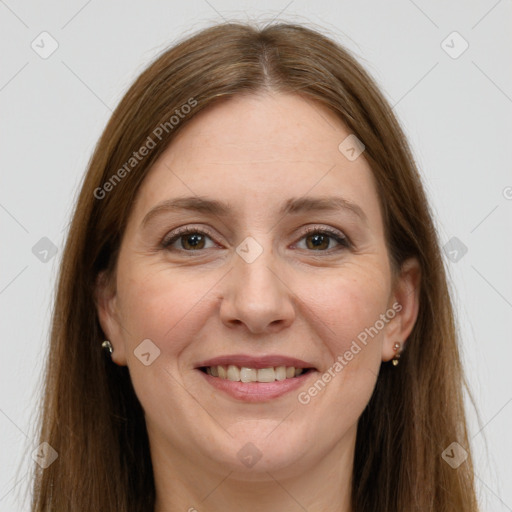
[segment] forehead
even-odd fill
[[[195,195],[220,199],[240,209],[237,214],[244,214],[243,209],[251,210],[253,214],[277,212],[286,200],[293,197],[339,195],[352,202],[361,203],[369,217],[379,222],[378,199],[372,171],[363,155],[350,161],[338,147],[351,133],[335,114],[317,102],[296,95],[266,93],[255,95],[239,95],[209,107],[184,126],[147,175],[139,191],[136,212],[137,217],[143,216],[152,205],[169,198]]]
[[[173,149],[189,150],[187,155],[181,154],[180,159],[186,156],[193,162],[198,155],[212,163],[219,161],[223,164],[251,163],[255,164],[282,160],[289,162],[306,163],[310,160],[331,164],[338,155],[339,136],[349,135],[349,131],[333,113],[318,102],[295,95],[276,93],[240,94],[210,107],[186,125],[168,149],[168,156],[173,160],[176,153]]]

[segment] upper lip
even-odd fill
[[[282,355],[277,355],[253,356],[242,354],[233,354],[231,355],[223,355],[203,361],[196,365],[196,368],[216,366],[222,365],[225,366],[232,365],[240,367],[245,367],[257,369],[282,366],[300,368],[311,368],[316,369],[313,364],[304,361],[296,358]]]

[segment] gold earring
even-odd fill
[[[401,351],[397,353],[392,360],[392,362],[393,366],[397,366],[399,363],[400,353]],[[396,352],[400,350],[401,344],[400,342],[395,342],[393,346],[393,350]]]
[[[108,350],[109,354],[111,355],[113,352],[113,347],[110,341],[109,340],[105,340],[104,342],[103,340],[102,347],[103,349]]]

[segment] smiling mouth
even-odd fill
[[[314,370],[313,368],[296,368],[292,366],[281,366],[262,368],[239,367],[235,365],[217,365],[213,366],[204,366],[197,369],[213,377],[234,382],[241,382],[246,383],[255,382],[266,383],[291,379],[298,377]]]

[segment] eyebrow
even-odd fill
[[[340,210],[344,210],[352,215],[360,218],[363,222],[367,224],[368,220],[366,215],[360,206],[344,198],[336,196],[314,198],[308,197],[291,198],[286,201],[278,213],[282,216],[313,212],[335,212]],[[158,204],[146,214],[141,224],[143,228],[151,219],[163,213],[183,210],[208,214],[220,217],[228,217],[234,210],[233,206],[229,203],[198,196],[191,196],[165,200]]]

